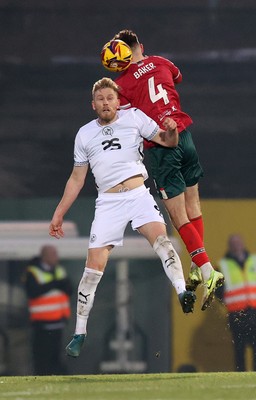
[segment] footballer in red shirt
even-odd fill
[[[136,107],[142,110],[162,127],[163,122],[166,117],[171,117],[177,124],[179,135],[179,143],[176,148],[168,149],[147,141],[144,147],[148,148],[151,169],[157,190],[166,207],[173,224],[178,231],[191,257],[192,262],[187,285],[188,290],[196,290],[198,284],[204,283],[204,292],[201,310],[205,310],[213,300],[216,288],[222,285],[224,281],[223,275],[213,269],[204,246],[204,229],[198,189],[198,182],[203,173],[191,134],[187,128],[192,124],[192,119],[181,108],[179,96],[175,86],[182,81],[182,75],[179,69],[170,61],[160,56],[145,56],[143,46],[134,32],[130,30],[122,30],[114,36],[114,39],[122,40],[129,45],[132,51],[132,64],[114,81],[120,86],[120,103],[122,108]]]
[[[189,115],[182,111],[181,108],[179,96],[175,88],[175,84],[182,82],[182,75],[178,68],[170,61],[162,57],[156,56],[145,56],[145,58],[137,63],[132,63],[129,68],[118,77],[115,81],[120,87],[120,99],[122,108],[135,107],[139,108],[157,122],[161,127],[165,118],[170,116],[176,121],[179,133],[193,123]],[[149,142],[150,147],[155,144]],[[148,147],[147,142],[144,147]]]

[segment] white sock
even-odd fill
[[[77,318],[76,323],[75,334],[86,334],[87,330],[87,322],[89,315],[90,311],[92,308],[95,294],[97,286],[101,279],[103,274],[103,272],[93,269],[85,267],[84,272],[78,287],[77,312]]]
[[[172,284],[175,289],[175,290],[178,295],[182,293],[186,290],[185,285],[185,283],[184,278],[178,278],[180,279],[175,279],[172,283]]]
[[[167,276],[171,282],[175,289],[177,294],[183,293],[186,289],[185,288],[185,283],[183,271],[182,266],[180,259],[171,242],[167,236],[163,235],[157,237],[157,238],[153,245],[153,248],[160,258],[162,262],[164,270]]]
[[[190,270],[192,270],[196,268],[198,268],[198,266],[192,261],[191,263]]]
[[[210,275],[213,270],[213,268],[210,262],[206,262],[208,263],[203,264],[200,268],[202,275],[204,281],[207,281],[210,277]]]

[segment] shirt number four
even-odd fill
[[[155,88],[154,76],[148,79],[148,84],[150,100],[154,103],[161,99],[164,101],[165,105],[169,103],[168,94],[167,96],[167,91],[163,88],[162,84],[158,84]]]

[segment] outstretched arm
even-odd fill
[[[58,205],[54,213],[49,229],[49,234],[54,237],[59,238],[65,236],[62,228],[63,220],[64,216],[76,199],[82,188],[84,184],[88,169],[88,165],[84,166],[74,167],[69,179],[67,181],[63,196]]]
[[[179,140],[179,136],[177,127],[177,123],[171,118],[166,118],[163,124],[166,129],[166,131],[164,131],[160,129],[157,133],[151,140],[163,146],[168,147],[176,147],[178,144]]]

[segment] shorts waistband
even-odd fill
[[[117,199],[133,197],[138,194],[145,192],[147,190],[148,190],[146,186],[144,185],[142,185],[138,187],[133,189],[122,192],[112,193],[108,193],[104,192],[99,194],[97,198],[100,199]]]

